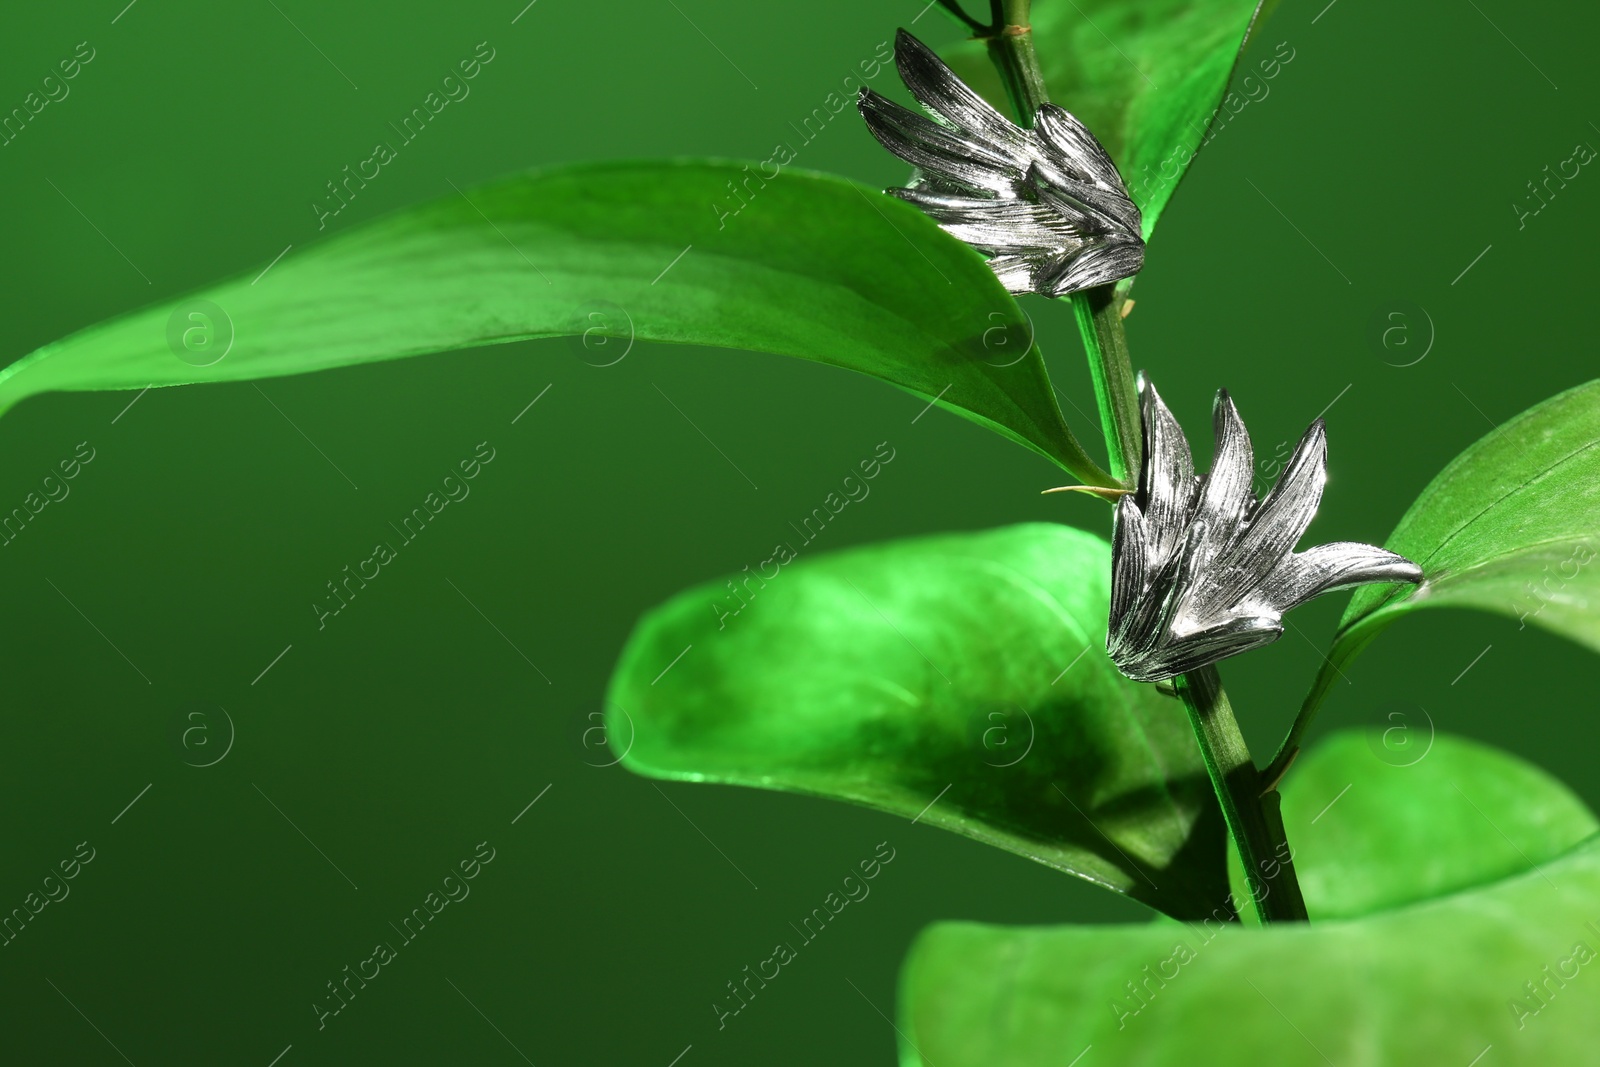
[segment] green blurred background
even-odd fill
[[[0,421],[0,508],[10,510],[84,440],[95,459],[0,555],[5,713],[0,719],[0,911],[19,906],[85,840],[96,859],[0,953],[0,1048],[7,1063],[478,1063],[791,1064],[892,1062],[895,968],[915,931],[938,918],[1031,922],[1139,920],[1142,908],[1029,862],[921,825],[814,799],[639,780],[614,767],[596,727],[610,665],[637,615],[678,589],[754,561],[880,440],[898,449],[870,499],[827,529],[827,548],[1041,518],[1108,530],[1106,507],[1037,493],[1060,478],[1043,460],[943,411],[861,376],[777,357],[638,344],[624,357],[549,340],[238,386],[32,399]],[[0,15],[0,112],[15,106],[84,40],[95,57],[0,155],[4,359],[103,318],[261,267],[318,236],[311,203],[484,40],[493,63],[330,226],[331,231],[525,167],[589,158],[709,155],[760,159],[903,24],[941,45],[960,33],[921,3],[752,5],[723,0],[417,4],[110,0]],[[1265,460],[1327,408],[1332,480],[1314,537],[1380,541],[1433,473],[1491,425],[1594,373],[1592,284],[1600,179],[1583,173],[1521,228],[1512,203],[1580,141],[1597,145],[1593,11],[1492,1],[1412,5],[1286,0],[1256,43],[1262,54],[1287,41],[1295,57],[1201,154],[1156,233],[1128,326],[1135,353],[1205,453],[1212,391],[1232,389]],[[1324,711],[1318,728],[1367,723],[1464,732],[1527,756],[1599,802],[1591,654],[1506,618],[1431,612],[1400,625],[1361,660]],[[1299,612],[1282,642],[1225,670],[1248,735],[1263,760],[1287,725],[1343,605],[1335,596]],[[309,604],[484,439],[498,451],[471,491],[321,632]],[[897,859],[786,975],[720,1031],[711,1003],[883,840]],[[494,862],[322,1030],[312,1005],[484,840]],[[847,111],[801,152],[797,165],[893,185],[903,174]],[[1081,437],[1093,406],[1069,307],[1026,300]]]

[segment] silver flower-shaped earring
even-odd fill
[[[1214,409],[1216,450],[1212,468],[1204,478],[1196,477],[1184,432],[1148,381],[1139,376],[1145,450],[1138,490],[1118,502],[1115,518],[1113,572],[1107,651],[1121,672],[1135,681],[1161,681],[1267,644],[1282,635],[1281,614],[1325,592],[1373,582],[1420,582],[1421,568],[1399,555],[1364,543],[1338,542],[1292,552],[1316,513],[1326,478],[1326,434],[1320,417],[1304,434],[1276,486],[1258,503],[1252,490],[1253,454],[1248,434],[1227,392],[1219,390]]]
[[[885,148],[920,170],[910,187],[886,190],[922,209],[951,234],[991,256],[990,265],[1009,292],[1056,296],[1129,277],[1142,268],[1144,251],[1140,215],[1108,153],[1082,123],[1059,106],[1044,104],[1031,130],[1023,130],[1005,118],[962,81],[925,45],[901,29],[896,36],[896,65],[907,88],[934,119],[924,118],[863,86],[857,104],[871,132]]]

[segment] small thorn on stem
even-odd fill
[[[1133,489],[1082,485],[1069,485],[1042,490],[1040,495],[1065,492],[1081,492],[1099,497],[1109,501],[1114,501],[1122,496],[1132,493]]]

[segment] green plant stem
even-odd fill
[[[1040,106],[1048,102],[1048,95],[1034,48],[1031,28],[1026,21],[1026,3],[1021,3],[1022,13],[1023,23],[1013,24],[1008,13],[1005,23],[994,33],[985,38],[988,54],[1000,73],[1008,96],[1023,126],[1030,127]]]
[[[1113,283],[1074,293],[1072,301],[1080,333],[1087,353],[1109,460],[1110,473],[1126,487],[1133,488],[1137,483],[1142,457],[1141,418],[1136,384],[1122,319],[1125,301]]]
[[[1074,310],[1089,361],[1112,476],[1127,489],[1136,485],[1141,458],[1141,426],[1137,393],[1122,320],[1123,298],[1112,284],[1073,294]],[[1030,128],[1038,108],[1049,100],[1034,45],[1030,22],[1030,0],[993,0],[996,22],[985,35],[988,54],[998,70],[1020,124]]]
[[[1187,710],[1208,771],[1245,872],[1258,915],[1264,923],[1308,920],[1304,900],[1295,874],[1275,791],[1263,796],[1261,776],[1239,730],[1215,667],[1209,666],[1178,677],[1176,689]]]
[[[1262,922],[1304,921],[1308,918],[1286,839],[1276,790],[1264,790],[1261,775],[1250,756],[1214,666],[1177,678],[1177,690],[1188,712],[1229,831],[1243,863]],[[1089,360],[1112,475],[1130,489],[1136,485],[1142,460],[1142,427],[1136,385],[1122,320],[1125,300],[1113,284],[1073,294],[1073,307]],[[990,0],[995,22],[983,36],[1021,125],[1031,127],[1038,108],[1049,100],[1030,32],[1030,0]]]

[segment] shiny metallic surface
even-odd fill
[[[1144,251],[1140,215],[1107,151],[1075,117],[1053,103],[1042,106],[1030,131],[1011,123],[958,78],[928,47],[902,29],[896,37],[896,65],[907,88],[933,118],[920,115],[863,86],[857,103],[871,133],[891,152],[919,169],[910,186],[886,191],[920,207],[948,232],[990,256],[990,265],[1009,292],[1057,296],[1131,276],[1142,267]]]
[[[1197,477],[1185,435],[1154,389],[1141,375],[1139,383],[1146,455],[1137,492],[1119,500],[1115,518],[1113,580],[1106,651],[1125,676],[1138,681],[1160,681],[1267,644],[1282,635],[1282,614],[1322,593],[1373,582],[1420,582],[1421,568],[1401,556],[1370,545],[1342,541],[1293,552],[1317,511],[1325,481],[1326,433],[1320,418],[1304,434],[1276,486],[1258,502],[1252,489],[1253,453],[1248,434],[1227,391],[1219,391],[1214,408],[1216,458],[1208,475]]]

